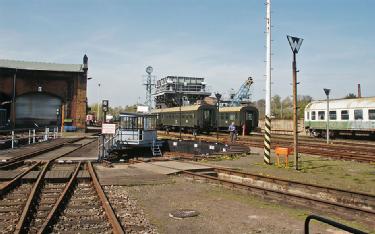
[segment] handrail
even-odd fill
[[[321,222],[325,223],[340,229],[354,234],[366,234],[366,232],[350,227],[340,223],[336,222],[332,220],[327,219],[323,217],[315,215],[310,215],[306,217],[304,227],[304,232],[305,234],[309,234],[309,227],[310,221],[314,219]]]

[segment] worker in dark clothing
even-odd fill
[[[234,143],[236,139],[236,125],[235,127],[234,122],[232,122],[232,123],[228,128],[228,129],[230,133],[230,137],[231,143]]]

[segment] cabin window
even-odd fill
[[[370,120],[375,120],[375,109],[372,109],[368,110],[369,121]]]
[[[317,112],[313,111],[311,113],[311,120],[315,120],[316,118],[316,113]]]
[[[318,120],[324,120],[325,118],[325,111],[318,111]]]
[[[336,120],[337,118],[337,116],[336,111],[329,111],[329,119],[332,120]]]
[[[354,110],[354,119],[357,120],[363,120],[363,110]]]
[[[247,113],[246,120],[253,120],[253,113]]]
[[[341,120],[349,120],[349,114],[347,110],[342,110],[341,113]]]

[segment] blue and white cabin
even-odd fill
[[[153,142],[157,140],[156,119],[156,115],[152,114],[138,113],[121,113],[119,117],[120,117],[120,124],[118,128],[116,134],[116,142],[118,146],[123,146],[128,147],[126,146],[143,147],[152,147]]]

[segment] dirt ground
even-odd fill
[[[293,169],[293,156],[289,156],[289,168],[282,167],[278,167],[274,164],[275,158],[273,153],[271,159],[274,165],[266,165],[263,161],[263,149],[257,148],[251,148],[252,154],[245,157],[236,157],[229,161],[225,156],[225,160],[209,161],[204,160],[200,162],[215,165],[240,169],[243,171],[287,179],[326,186],[373,194],[375,195],[375,164],[363,163],[353,161],[333,160],[328,158],[301,154],[300,164],[301,166],[301,170],[297,171]]]
[[[172,179],[176,182],[171,184],[125,187],[120,187],[129,194],[132,199],[137,200],[138,206],[143,209],[150,222],[155,225],[160,233],[273,233],[303,233],[304,221],[305,217],[313,212],[303,209],[298,209],[283,205],[270,203],[242,192],[211,184],[203,183],[192,181],[183,177],[176,176]],[[192,209],[201,212],[199,216],[179,220],[169,217],[169,213],[177,209]],[[310,233],[343,233],[331,227],[314,222],[310,225]],[[332,218],[366,231],[366,227],[362,227],[355,224],[346,222],[336,218],[321,214],[325,217]]]

